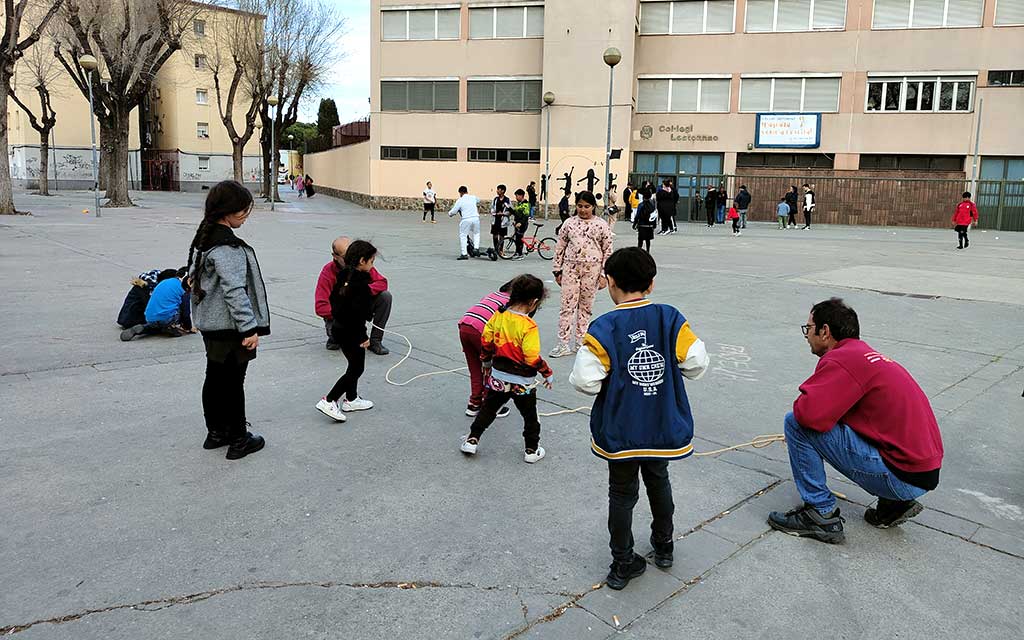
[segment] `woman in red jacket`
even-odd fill
[[[958,205],[952,219],[953,224],[958,236],[958,241],[959,245],[956,249],[964,249],[969,246],[968,231],[972,222],[976,224],[979,218],[977,207],[971,200],[972,193],[965,191],[962,196],[962,200]]]

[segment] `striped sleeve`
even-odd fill
[[[587,333],[584,337],[583,344],[577,353],[573,369],[569,378],[570,383],[580,392],[590,395],[596,395],[600,392],[603,381],[608,375],[610,371],[610,359],[605,349],[591,334]]]
[[[684,321],[677,336],[676,343],[676,357],[683,375],[689,379],[696,380],[701,378],[705,373],[710,363],[710,359],[703,342],[694,334],[687,321]]]

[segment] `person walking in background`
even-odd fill
[[[732,224],[733,235],[737,236],[741,235],[740,224],[740,217],[738,211],[735,206],[731,206],[728,211],[727,218]]]
[[[661,225],[661,229],[657,235],[667,235],[675,232],[673,225],[672,215],[675,211],[674,198],[669,186],[670,182],[665,180],[655,196],[656,206]]]
[[[298,198],[301,198],[303,195],[305,187],[305,182],[303,176],[299,175],[295,181],[295,189],[298,193]]]
[[[426,217],[429,212],[432,223],[436,223],[435,216],[436,193],[432,188],[432,183],[428,180],[426,183],[426,187],[423,191],[423,201],[424,207],[423,222],[426,222]]]
[[[202,392],[203,411],[208,432],[203,448],[209,450],[227,446],[227,460],[239,459],[263,449],[265,438],[247,431],[244,383],[249,362],[256,358],[260,337],[270,335],[270,314],[264,282],[254,249],[232,232],[243,225],[251,213],[253,202],[251,191],[236,181],[221,181],[210,189],[205,201],[204,216],[191,243],[186,270],[191,275],[192,316],[195,325],[202,334],[206,352],[206,374]]]
[[[977,208],[971,199],[973,195],[969,192],[965,191],[962,195],[962,201],[958,204],[952,219],[953,224],[958,236],[958,249],[964,249],[969,247],[968,231],[972,223],[977,224],[979,217]]]
[[[480,243],[479,201],[477,197],[469,194],[467,186],[460,186],[458,191],[460,195],[447,215],[452,218],[457,212],[461,217],[459,228],[460,255],[458,260],[468,260],[467,245],[470,240],[475,251],[479,249]]]
[[[672,234],[677,231],[676,217],[678,209],[678,205],[680,198],[679,193],[673,180],[668,180],[667,185],[672,195],[672,201],[673,207],[671,213]]]
[[[776,207],[779,226],[779,230],[785,230],[786,228],[787,221],[790,215],[790,209],[785,196],[779,199],[780,200]]]
[[[536,210],[538,202],[536,185],[536,181],[530,181],[526,191],[528,197],[529,211],[529,219],[534,219],[536,214]]]
[[[723,224],[725,220],[725,215],[729,200],[726,188],[724,183],[720,183],[716,192],[717,203],[716,214],[716,220],[718,224]]]
[[[785,194],[784,199],[789,208],[788,217],[788,228],[796,228],[796,215],[798,210],[799,194],[796,185],[792,185],[789,192]]]
[[[816,205],[815,194],[808,183],[803,183],[803,189],[804,193],[803,200],[803,210],[805,225],[803,229],[808,231],[811,227],[811,219],[813,211]]]
[[[708,185],[704,201],[706,214],[707,228],[712,228],[716,222],[717,200],[718,202],[717,191],[713,185]]]
[[[746,229],[746,223],[748,210],[752,199],[751,195],[745,185],[741,185],[737,194],[734,200],[734,207],[738,210],[740,222],[740,229]]]
[[[638,233],[638,248],[644,248],[648,253],[650,252],[651,242],[654,236],[654,231],[658,218],[658,213],[655,199],[652,197],[643,199],[643,200],[634,212],[633,227]]]
[[[491,231],[493,247],[495,254],[502,255],[504,239],[507,233],[510,222],[510,212],[511,204],[509,198],[505,195],[507,189],[504,184],[499,184],[496,188],[496,194],[491,203],[490,212],[492,216]]]

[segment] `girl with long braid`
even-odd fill
[[[188,270],[191,276],[193,317],[194,324],[202,334],[207,354],[206,374],[202,392],[203,409],[208,433],[203,449],[213,449],[228,446],[226,459],[235,460],[262,449],[266,443],[262,437],[249,432],[245,412],[244,380],[249,362],[255,358],[260,336],[270,334],[270,317],[265,286],[254,250],[232,232],[245,223],[252,209],[252,194],[238,182],[228,180],[215,184],[206,197],[204,217],[198,228],[189,251]]]

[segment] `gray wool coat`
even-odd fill
[[[254,250],[244,243],[236,246],[224,244],[215,246],[203,253],[202,272],[197,274],[202,288],[206,292],[201,301],[192,298],[192,313],[194,325],[207,337],[218,339],[244,338],[253,335],[268,335],[270,331],[270,315],[266,289]]]

